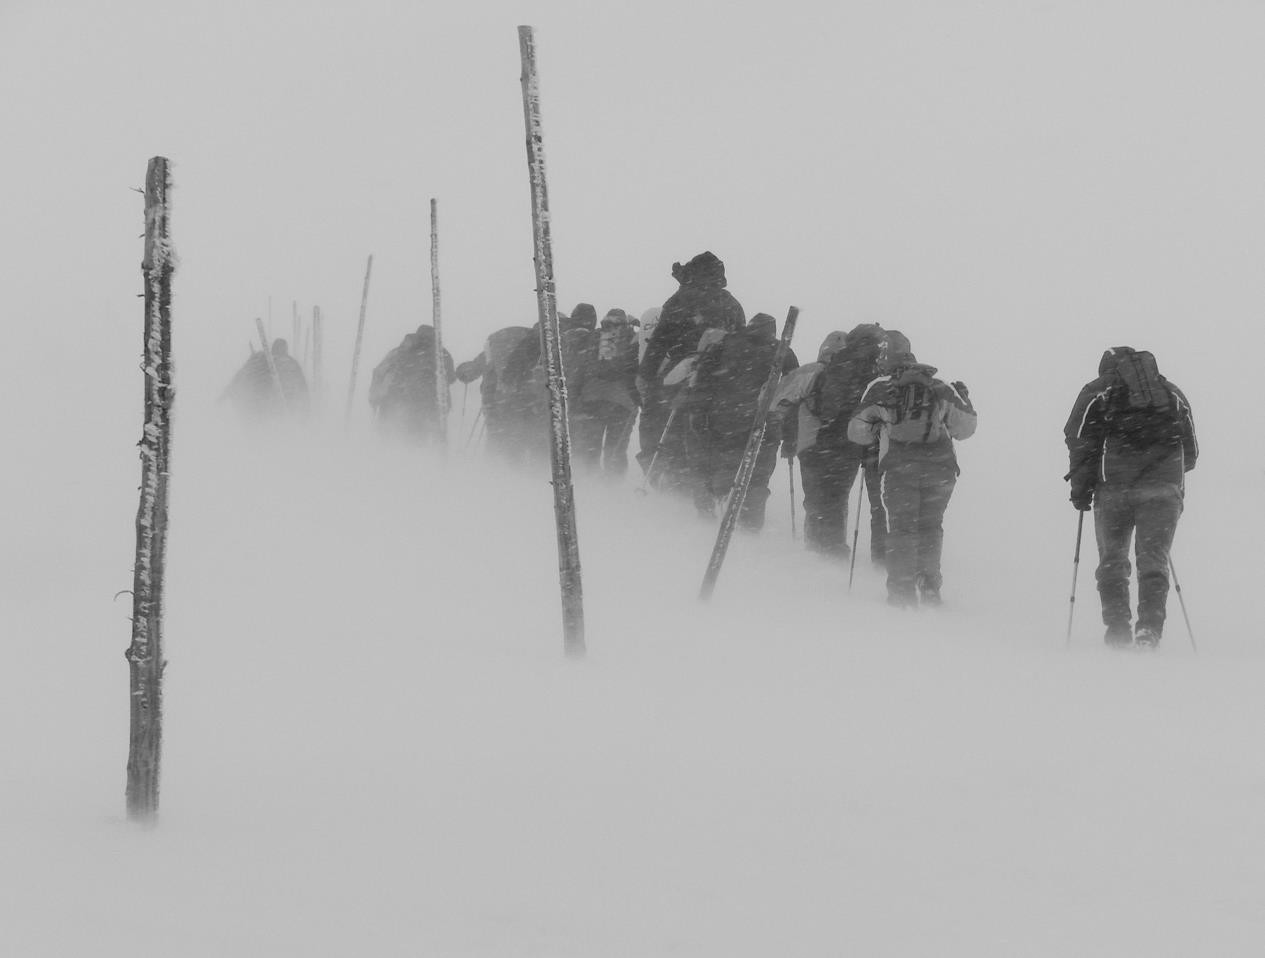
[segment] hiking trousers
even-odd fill
[[[609,478],[620,478],[626,474],[628,466],[628,449],[637,409],[606,401],[586,403],[572,415],[571,426],[573,452],[582,464],[596,471],[600,471]]]
[[[942,583],[941,558],[943,539],[943,517],[956,483],[956,466],[951,462],[930,462],[923,461],[889,465],[882,472],[882,495],[887,514],[887,583],[889,598],[900,604],[917,600],[916,585],[921,577],[924,589],[938,593]]]
[[[694,501],[701,515],[713,514],[717,502],[724,499],[730,492],[747,446],[747,436],[742,434],[723,436],[696,433],[691,436],[691,458],[694,471]],[[769,482],[777,466],[778,444],[774,441],[763,443],[758,450],[749,486],[738,516],[738,526],[747,531],[759,531],[764,525],[767,501],[770,495]]]
[[[801,480],[804,493],[805,527],[805,541],[808,548],[829,555],[846,555],[849,500],[854,483],[862,473],[870,504],[870,549],[872,562],[884,563],[886,555],[887,516],[883,503],[876,457],[869,454],[869,448],[847,442],[812,447],[800,454]]]
[[[1131,569],[1129,554],[1131,541],[1136,534],[1137,589],[1138,595],[1137,624],[1163,634],[1169,585],[1169,553],[1183,505],[1181,487],[1171,483],[1152,483],[1126,487],[1102,486],[1095,490],[1093,509],[1099,560],[1096,575],[1104,625],[1128,628],[1131,619],[1129,584]]]

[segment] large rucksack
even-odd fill
[[[845,423],[852,416],[861,400],[867,387],[878,375],[878,364],[882,342],[882,330],[876,325],[870,327],[858,327],[851,332],[843,348],[836,352],[816,377],[805,398],[806,409],[827,428],[834,422]]]
[[[892,385],[891,395],[886,404],[893,414],[887,428],[888,438],[892,443],[922,444],[940,441],[948,435],[944,420],[944,406],[935,394],[934,367],[914,363]]]
[[[749,328],[726,334],[722,340],[702,353],[695,368],[696,376],[693,391],[698,402],[707,412],[707,427],[713,434],[729,436],[748,433],[754,422],[760,393],[769,376],[770,367],[777,348],[777,342],[755,337]]]
[[[1154,356],[1146,351],[1136,351],[1128,347],[1118,347],[1113,350],[1115,366],[1109,377],[1106,419],[1109,433],[1128,449],[1143,450],[1159,445],[1175,445],[1181,442],[1183,426],[1177,399],[1159,372]]]
[[[636,328],[623,311],[612,310],[601,322],[598,337],[594,370],[597,377],[605,379],[616,379],[635,374],[639,351]]]

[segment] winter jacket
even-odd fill
[[[914,363],[896,369],[890,376],[877,379],[866,389],[858,409],[849,422],[847,429],[848,439],[862,446],[879,442],[879,468],[883,470],[914,463],[947,465],[957,472],[953,441],[966,439],[974,434],[978,417],[968,398],[953,387],[934,377],[935,367]],[[917,429],[900,402],[905,386],[915,386],[930,392],[930,407],[926,417],[917,421]],[[913,437],[902,439],[893,436],[893,432]]]
[[[675,263],[673,273],[681,283],[677,292],[664,303],[656,326],[640,362],[638,375],[646,381],[659,381],[667,370],[684,356],[694,351],[703,332],[708,329],[721,329],[729,333],[743,328],[747,319],[740,303],[724,288],[727,284],[723,263],[709,251],[699,255],[683,266]]]
[[[1081,389],[1065,426],[1065,440],[1069,453],[1069,473],[1065,478],[1071,481],[1073,496],[1087,494],[1098,486],[1129,487],[1146,484],[1170,484],[1181,490],[1184,486],[1184,474],[1195,467],[1199,452],[1190,404],[1179,387],[1161,378],[1173,401],[1174,433],[1170,439],[1140,449],[1113,421],[1110,408],[1111,392],[1121,383],[1116,374],[1118,350],[1107,350],[1100,361],[1099,376]]]

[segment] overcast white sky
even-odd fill
[[[643,310],[671,294],[670,264],[709,247],[726,261],[732,290],[750,313],[802,307],[800,354],[811,354],[828,330],[870,320],[906,330],[921,358],[972,384],[984,417],[980,437],[1029,428],[1044,471],[1059,468],[1061,420],[1105,345],[1149,346],[1203,414],[1214,386],[1257,408],[1257,388],[1244,377],[1223,388],[1226,368],[1260,348],[1265,282],[1265,133],[1257,119],[1265,91],[1265,6],[1252,2],[889,2],[761,5],[751,10],[701,3],[49,3],[6,0],[0,7],[0,128],[4,131],[0,298],[9,319],[2,387],[11,400],[29,395],[40,369],[57,368],[57,398],[45,418],[15,423],[17,441],[38,444],[51,423],[108,447],[139,429],[140,196],[146,159],[161,153],[175,162],[174,239],[182,260],[175,305],[182,400],[188,409],[215,396],[244,356],[253,317],[272,309],[287,330],[291,300],[326,308],[332,381],[344,383],[366,254],[376,254],[365,358],[370,364],[418,322],[429,321],[428,198],[439,198],[447,338],[459,362],[494,328],[535,318],[516,25],[537,26],[559,302]],[[1200,415],[1206,439],[1221,426]]]

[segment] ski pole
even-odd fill
[[[476,417],[469,434],[466,445],[467,450],[469,448],[474,439],[475,432],[483,419],[483,407],[481,406],[476,415]]]
[[[1169,569],[1172,576],[1174,587],[1177,594],[1192,648],[1195,654],[1199,654],[1188,614],[1182,591],[1172,559],[1170,551],[1168,559]]]
[[[1085,511],[1081,510],[1079,514],[1073,568],[1073,572],[1068,621],[1065,643],[1065,647],[1070,649],[1076,593],[1076,586],[1078,575]]]
[[[663,445],[676,418],[680,407],[675,405],[671,410],[663,430],[655,447],[641,484],[637,491],[640,495],[647,495],[649,487],[653,477],[654,470],[659,458]]]
[[[468,397],[468,392],[469,382],[463,384],[463,398],[461,416],[461,421],[464,422],[466,416]]]
[[[858,471],[857,480],[858,492],[851,553],[848,586],[850,592],[852,588],[856,564],[857,548],[859,533],[860,513],[861,509],[864,477],[864,472],[863,468]]]
[[[790,488],[791,531],[793,540],[797,540],[798,538],[795,497],[794,466],[794,459],[787,459]]]

